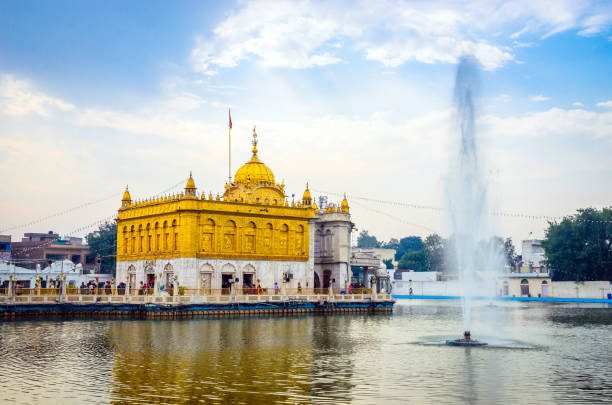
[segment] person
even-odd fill
[[[280,288],[277,281],[276,283],[275,281],[274,286],[274,291],[276,295],[278,295],[280,291]]]
[[[351,284],[349,284],[348,289],[348,293],[351,294],[353,293],[353,285]]]
[[[80,290],[81,294],[85,295],[86,293],[87,295],[88,289],[85,283],[84,282],[83,280],[80,286]]]
[[[297,288],[298,294],[302,292],[302,288],[301,283],[302,282],[298,281]]]
[[[260,283],[258,281],[256,289],[256,293],[257,295],[261,295],[263,291],[263,290]]]
[[[111,293],[111,284],[110,280],[107,280],[105,284],[104,290],[105,288],[105,293],[106,295],[110,295]]]
[[[140,281],[140,287],[139,285],[138,295],[144,295],[145,293],[145,287],[143,281]]]
[[[409,295],[413,295],[413,290],[411,286],[409,289]]]

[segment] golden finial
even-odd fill
[[[258,151],[257,148],[257,139],[256,126],[254,126],[253,129],[253,139],[252,144],[253,146],[252,151],[253,155],[256,155]]]

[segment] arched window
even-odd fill
[[[177,226],[177,221],[173,219],[172,223],[173,243],[173,250],[175,251],[179,250],[179,238]]]
[[[151,227],[150,223],[147,223],[146,227],[147,239],[147,252],[151,252],[152,248],[152,240],[151,231]]]
[[[168,250],[169,246],[168,241],[169,243],[169,238],[168,225],[167,221],[164,221],[163,224],[163,250],[166,251]]]
[[[128,253],[128,249],[129,241],[127,231],[128,231],[127,226],[124,226],[123,229],[123,253],[126,254]]]
[[[135,233],[135,228],[133,224],[130,228],[131,241],[130,246],[130,253],[135,253],[136,237],[134,231]]]
[[[155,251],[159,251],[161,247],[160,243],[160,239],[159,222],[155,222]]]
[[[214,239],[215,229],[215,221],[209,218],[204,223],[203,228],[202,251],[206,252],[210,252],[214,251],[214,245],[215,237]]]
[[[295,245],[296,253],[299,255],[304,255],[305,251],[304,247],[306,242],[304,238],[305,238],[304,226],[302,225],[298,225],[295,236]]]
[[[328,229],[325,234],[324,240],[323,243],[323,255],[326,256],[333,256],[333,236],[332,231]]]
[[[289,234],[289,228],[287,224],[283,224],[281,227],[279,234],[279,242],[280,254],[286,255],[288,254]]]
[[[256,225],[254,222],[250,221],[247,225],[244,230],[244,251],[247,253],[256,253]]]
[[[271,250],[273,239],[273,225],[270,223],[268,223],[264,226],[263,231],[263,251],[268,254]]]
[[[322,243],[323,235],[320,229],[317,229],[315,233],[315,257],[320,257],[322,254]]]
[[[223,250],[230,252],[235,251],[236,247],[236,224],[233,220],[228,220],[223,227]]]

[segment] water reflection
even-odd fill
[[[0,394],[4,400],[20,403],[180,403],[201,401],[222,403],[311,403],[466,403],[598,402],[612,398],[612,367],[608,353],[609,339],[612,334],[612,310],[566,306],[507,304],[498,308],[478,307],[473,312],[479,338],[526,342],[533,349],[499,348],[461,348],[438,345],[412,344],[428,336],[449,337],[461,331],[460,308],[455,303],[431,302],[399,303],[393,316],[367,316],[363,315],[191,320],[177,321],[116,321],[22,322],[0,323]]]
[[[328,317],[309,317],[305,318],[285,318],[214,320],[168,322],[125,322],[113,324],[109,331],[114,350],[112,398],[118,401],[142,399],[155,401],[194,400],[200,398],[228,402],[252,402],[254,398],[266,402],[283,400],[289,398],[306,400],[314,397],[331,400],[345,398],[351,387],[352,367],[351,354],[354,343],[347,337],[350,319],[335,319]]]

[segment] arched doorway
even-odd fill
[[[222,294],[228,294],[232,291],[229,289],[233,288],[234,279],[236,270],[235,266],[229,263],[227,263],[222,267],[221,272],[221,282]]]
[[[316,271],[314,274],[314,288],[316,289],[321,288],[321,285],[319,276]]]
[[[331,274],[332,274],[331,270],[324,270],[323,275],[323,288],[327,288],[330,286],[331,280]]]
[[[542,281],[541,290],[541,297],[548,297],[548,282],[545,280]]]
[[[521,296],[530,296],[529,289],[529,283],[527,279],[522,279],[520,283]]]

